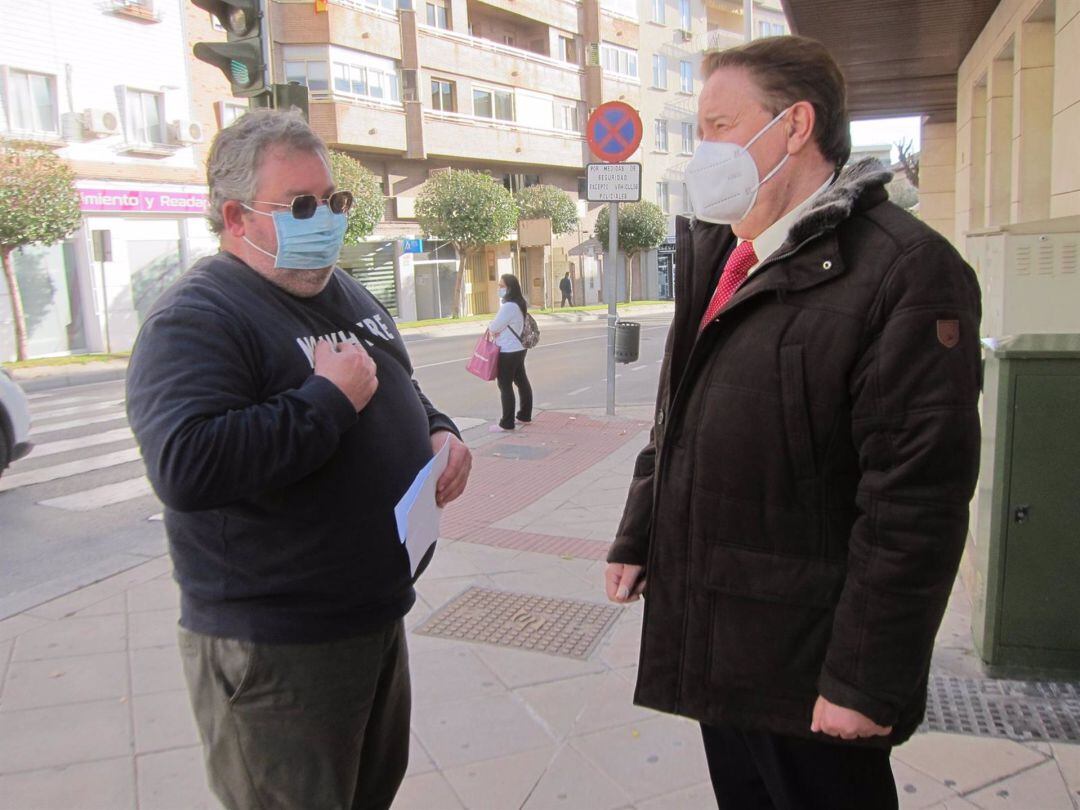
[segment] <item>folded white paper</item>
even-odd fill
[[[435,495],[437,483],[448,464],[450,441],[447,441],[436,455],[421,469],[405,494],[394,508],[400,542],[405,545],[409,557],[411,573],[415,577],[418,566],[430,548],[437,540],[442,509],[436,505]]]

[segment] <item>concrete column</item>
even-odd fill
[[[924,121],[922,125],[919,176],[919,212],[924,222],[937,230],[951,240],[955,239],[956,205],[956,170],[957,128],[955,122],[938,122]]]
[[[1020,27],[1016,45],[1014,84],[1012,164],[1011,171],[1011,222],[1019,222],[1047,219],[1050,214],[1051,155],[1052,145],[1054,49],[1054,25],[1052,21],[1023,23]]]
[[[985,191],[985,226],[1008,224],[1011,211],[1012,148],[1013,144],[1013,60],[1011,55],[991,61],[987,82],[987,139]]]
[[[1077,145],[1080,141],[1080,81],[1076,80],[1080,73],[1080,6],[1073,0],[1057,0],[1054,25],[1056,29],[1055,50],[1052,155],[1052,187],[1051,216],[1055,218],[1080,215],[1080,162],[1077,158]]]
[[[958,130],[957,169],[957,207],[956,238],[961,245],[968,232],[983,228],[985,220],[986,158],[986,84],[971,86],[966,93],[965,103],[960,105],[959,116],[963,121]]]

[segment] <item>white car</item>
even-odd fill
[[[14,381],[6,370],[0,368],[0,474],[12,462],[25,456],[33,447],[28,438],[30,427],[30,415],[28,402],[22,390]]]

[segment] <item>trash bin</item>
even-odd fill
[[[640,322],[618,321],[616,325],[614,350],[616,363],[630,363],[636,361],[639,355],[640,335]]]
[[[973,513],[973,561],[975,569],[972,628],[976,649],[991,670],[1055,670],[1072,675],[1080,674],[1080,589],[1075,585],[1080,577],[1080,404],[1080,334],[1028,334],[985,342],[984,388],[982,410],[983,439],[979,485]]]

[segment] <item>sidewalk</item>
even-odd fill
[[[12,370],[13,377],[27,393],[47,390],[79,384],[105,382],[123,379],[127,368],[127,360],[110,360],[90,363],[76,363],[27,367]],[[400,330],[406,341],[439,337],[467,335],[480,335],[487,321],[479,320],[445,322],[427,326],[405,327]],[[535,317],[542,332],[545,327],[560,324],[603,321],[607,318],[607,310],[570,310],[563,312],[536,313]],[[674,306],[674,302],[657,304],[622,304],[618,306],[622,317],[632,318],[647,315],[673,312]]]
[[[619,517],[634,457],[646,439],[648,409],[626,409],[616,419],[593,413],[546,412],[516,434],[489,435],[483,425],[468,432],[476,461],[469,491],[445,514],[439,550],[418,586],[419,601],[408,618],[414,694],[413,745],[409,773],[394,807],[406,810],[531,808],[685,810],[714,807],[697,729],[693,723],[633,707],[641,603],[623,608],[604,602],[601,581],[604,554]],[[0,622],[0,805],[7,810],[198,810],[218,807],[205,786],[201,754],[174,643],[178,596],[165,556]],[[1015,808],[1045,810],[1076,808],[1080,789],[1080,746],[925,732],[895,752],[894,769],[903,808]],[[967,595],[958,587],[941,633],[935,659],[938,674],[977,677],[969,645]]]

